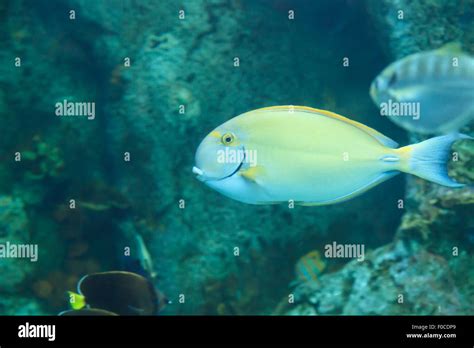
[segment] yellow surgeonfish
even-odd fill
[[[300,106],[275,106],[247,112],[231,119],[218,127],[205,137],[197,149],[195,157],[196,165],[193,170],[199,180],[222,194],[239,201],[251,204],[268,204],[291,201],[303,205],[322,205],[342,202],[358,195],[401,172],[405,172],[448,187],[461,187],[465,185],[453,181],[447,174],[447,163],[452,143],[460,139],[472,138],[462,134],[453,134],[432,138],[420,143],[399,148],[397,143],[371,128],[331,112]]]

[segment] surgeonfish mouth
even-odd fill
[[[202,170],[195,166],[192,168],[192,172],[200,176],[201,175],[205,174],[204,173]]]
[[[212,180],[216,181],[220,181],[228,178],[231,177],[237,173],[242,167],[246,159],[246,157],[245,148],[242,148],[243,157],[242,160],[233,172],[228,175],[221,178],[209,178],[205,176],[205,172],[201,169],[193,165],[192,172],[197,175],[198,180],[203,181],[203,182]]]
[[[241,162],[240,163],[232,173],[218,180],[223,180],[232,176],[238,172],[241,168],[246,159],[245,150],[245,148],[243,148],[243,157]]]
[[[206,178],[204,174],[204,171],[199,168],[193,165],[192,172],[197,175],[196,178],[201,181],[204,182],[206,181]]]

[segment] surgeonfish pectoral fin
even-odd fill
[[[466,186],[457,182],[448,176],[447,167],[447,163],[449,159],[451,151],[451,146],[455,141],[463,139],[474,139],[474,138],[463,134],[453,133],[447,135],[435,137],[416,144],[410,145],[396,150],[402,157],[404,164],[401,168],[401,170],[438,184],[449,187],[456,188]]]
[[[68,291],[69,298],[69,302],[70,306],[73,310],[79,310],[85,307],[86,305],[85,297],[84,296],[71,291]]]
[[[261,166],[252,166],[240,172],[240,175],[247,179],[248,180],[256,182],[258,177],[263,173],[263,167]]]

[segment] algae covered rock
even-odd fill
[[[24,297],[16,295],[5,295],[0,296],[0,311],[1,315],[26,315],[24,316],[32,315],[36,315],[43,314],[43,310],[41,305],[38,300],[30,297]]]
[[[417,0],[413,1],[407,0],[394,1],[388,0],[367,0],[366,5],[370,19],[377,33],[377,39],[388,58],[395,60],[419,51],[437,48],[448,42],[455,41],[460,41],[466,44],[468,51],[474,51],[474,34],[471,21],[473,12],[472,1],[459,2],[446,0]]]
[[[16,255],[11,257],[9,253],[10,246],[15,249],[18,244],[28,244],[31,242],[29,232],[29,227],[28,220],[23,203],[20,199],[7,196],[0,196],[0,243],[1,247],[0,252],[0,274],[2,274],[2,281],[0,284],[0,292],[13,292],[17,291],[20,285],[32,275],[37,260],[34,262],[27,258],[17,258]]]
[[[472,300],[460,291],[463,282],[456,281],[448,261],[442,257],[431,253],[422,248],[410,245],[409,241],[398,240],[388,245],[381,247],[369,253],[363,262],[353,261],[346,265],[342,270],[322,276],[318,282],[312,282],[301,285],[294,290],[295,303],[287,305],[287,314],[302,314],[313,311],[317,315],[423,315],[460,315],[472,312]]]

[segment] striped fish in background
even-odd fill
[[[399,126],[409,131],[425,134],[434,134],[455,132],[474,118],[474,58],[463,52],[460,45],[456,43],[450,43],[437,50],[426,51],[410,55],[389,65],[373,81],[370,88],[370,94],[377,107],[381,108],[381,114],[385,114],[392,121]],[[419,108],[419,115],[403,112],[415,110]],[[388,114],[383,112],[384,108],[392,112]]]

